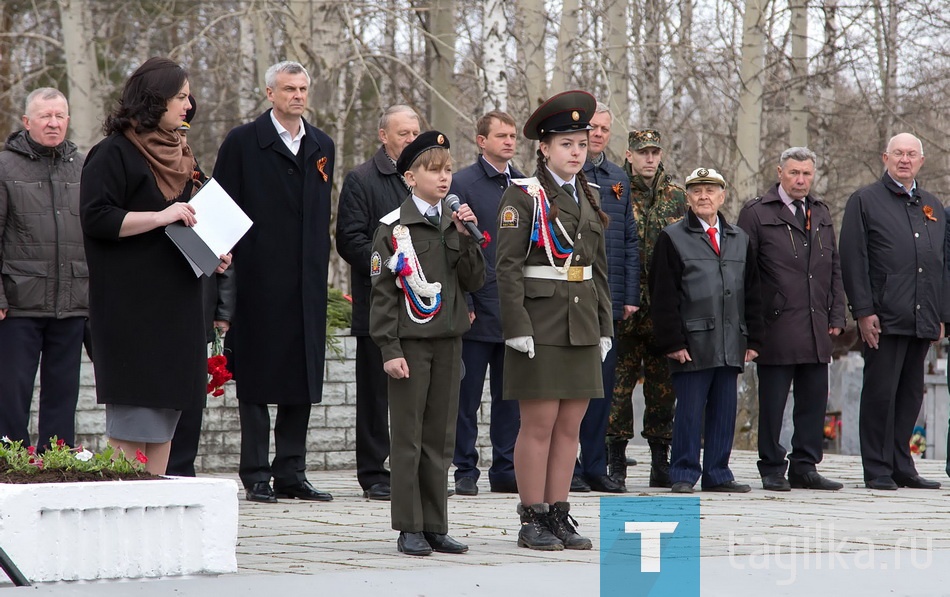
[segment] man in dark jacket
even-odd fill
[[[589,134],[588,159],[583,169],[590,184],[598,187],[601,207],[610,218],[610,224],[605,234],[608,281],[610,288],[615,338],[618,334],[620,321],[627,319],[638,310],[640,302],[640,268],[637,230],[630,198],[629,179],[620,167],[606,159],[605,151],[611,135],[612,115],[606,105],[599,102],[590,123],[592,128]],[[606,433],[611,407],[617,361],[617,347],[613,346],[602,363],[605,400],[592,400],[581,424],[579,439],[581,454],[576,466],[571,490],[623,493],[626,488],[622,479],[615,480],[607,475]],[[625,458],[624,454],[617,452],[614,459]]]
[[[43,87],[28,94],[22,130],[11,135],[0,157],[0,363],[0,435],[31,445],[28,429],[36,368],[41,364],[38,444],[47,445],[53,435],[73,446],[82,345],[88,308],[88,273],[79,218],[79,184],[84,157],[66,137],[69,118],[67,99],[60,91]]]
[[[657,348],[668,357],[676,400],[670,471],[673,493],[692,493],[694,484],[702,477],[702,491],[725,492],[749,492],[750,486],[735,482],[729,463],[735,428],[737,397],[737,378],[745,364],[758,356],[762,334],[760,291],[755,256],[749,245],[748,235],[740,229],[729,225],[719,211],[725,199],[725,180],[714,169],[697,168],[685,180],[690,209],[684,219],[665,228],[659,236],[654,252],[649,281],[652,312]],[[700,443],[704,447],[703,462],[700,466]]]
[[[390,442],[387,391],[388,377],[384,371],[380,349],[369,336],[369,312],[371,285],[370,264],[374,234],[381,217],[398,208],[410,193],[403,178],[396,170],[395,164],[404,149],[420,134],[419,117],[410,106],[394,105],[386,110],[379,121],[379,137],[381,145],[374,156],[347,174],[339,197],[336,234],[336,250],[350,266],[351,295],[353,299],[351,332],[356,338],[356,453],[357,477],[366,497],[377,500],[390,500],[390,472],[383,466],[390,452]]]
[[[488,472],[489,485],[492,492],[517,493],[513,462],[514,445],[520,426],[520,414],[517,401],[502,400],[504,344],[501,328],[499,299],[495,278],[495,244],[490,242],[483,249],[487,267],[484,285],[467,296],[472,328],[462,336],[462,358],[465,374],[460,382],[459,407],[453,463],[455,467],[455,490],[457,495],[478,495],[477,481],[480,475],[476,445],[478,433],[478,417],[486,372],[490,369],[490,385],[491,403],[489,434],[492,447],[492,463]],[[494,111],[481,116],[476,123],[476,143],[480,154],[475,162],[453,176],[451,191],[472,208],[481,230],[493,238],[496,234],[498,205],[512,178],[522,178],[523,174],[511,166],[510,161],[515,153],[517,134],[514,119],[505,112]]]
[[[919,477],[908,445],[923,401],[924,362],[930,343],[943,336],[945,322],[950,320],[950,293],[947,289],[945,246],[945,212],[938,198],[921,188],[915,178],[924,162],[922,142],[911,134],[901,133],[891,138],[882,157],[886,170],[880,180],[855,192],[847,202],[840,238],[840,246],[843,281],[852,315],[857,321],[864,347],[865,366],[859,421],[861,453],[866,487],[890,491],[902,487],[937,489],[941,483]]]
[[[333,496],[314,488],[306,479],[306,452],[311,404],[321,402],[324,366],[329,246],[330,195],[334,162],[334,145],[330,137],[304,120],[310,81],[309,73],[297,62],[281,62],[270,67],[265,74],[267,98],[274,106],[255,121],[232,129],[219,149],[213,176],[252,220],[254,224],[233,250],[236,286],[234,315],[227,337],[231,369],[236,380],[241,424],[240,476],[250,501],[273,503],[280,497],[329,502]],[[269,403],[278,405],[274,431],[276,454],[272,463],[268,462],[270,426]]]
[[[843,484],[825,478],[816,471],[816,465],[822,460],[824,420],[828,394],[828,364],[831,360],[832,337],[840,334],[845,326],[845,302],[835,235],[829,210],[821,200],[809,194],[815,173],[816,155],[805,147],[793,147],[783,152],[777,169],[779,182],[761,196],[746,202],[736,224],[750,236],[750,245],[755,254],[761,283],[765,333],[761,351],[756,361],[759,386],[758,466],[764,490],[787,491],[793,488],[840,490]],[[794,379],[794,397],[792,451],[786,462],[786,450],[779,442],[785,406]]]

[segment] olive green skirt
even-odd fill
[[[504,379],[503,400],[576,399],[602,398],[604,394],[599,346],[561,346],[535,345],[535,358],[506,346],[504,365]]]

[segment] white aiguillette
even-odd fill
[[[210,276],[221,263],[219,256],[228,253],[250,228],[253,223],[222,187],[213,178],[208,180],[188,203],[194,208],[197,222],[194,227],[188,227],[178,221],[165,227],[165,232],[186,258],[197,276],[205,275]]]

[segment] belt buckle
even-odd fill
[[[579,266],[569,266],[567,274],[567,280],[570,282],[580,282],[584,280],[584,268]]]

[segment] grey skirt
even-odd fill
[[[107,437],[125,441],[151,443],[164,443],[172,440],[181,412],[180,410],[110,404],[106,404],[106,433]]]
[[[585,346],[561,346],[535,345],[535,358],[506,346],[504,364],[504,379],[503,400],[572,399],[602,398],[604,394],[599,345]]]

